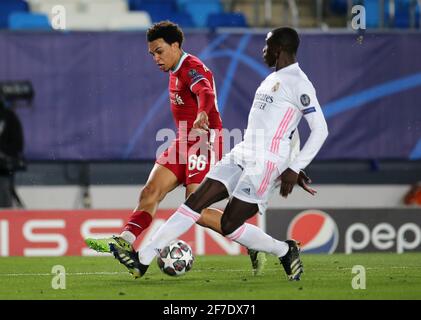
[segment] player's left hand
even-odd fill
[[[317,191],[309,186],[312,182],[312,180],[307,175],[304,170],[300,170],[300,172],[298,178],[297,184],[301,187],[306,191],[312,195],[314,195],[318,192]]]
[[[288,168],[280,175],[281,183],[280,194],[284,197],[286,198],[292,191],[295,184],[297,183],[299,175],[296,172],[289,168]]]
[[[209,129],[209,123],[208,116],[205,111],[201,111],[203,112],[198,113],[196,119],[193,124],[193,129],[202,129],[208,131]]]

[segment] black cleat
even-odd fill
[[[290,281],[299,281],[302,273],[303,273],[303,265],[300,259],[300,243],[295,240],[286,240],[285,242],[289,245],[289,250],[286,255],[280,258],[279,259]]]
[[[247,249],[247,251],[251,261],[253,270],[253,274],[254,276],[258,276],[263,274],[263,270],[266,262],[266,256],[264,252],[260,252],[252,249]]]
[[[142,277],[146,272],[149,266],[141,264],[139,261],[137,252],[125,250],[113,243],[110,243],[109,245],[111,253],[113,253],[114,257],[129,270],[130,273],[136,278]]]

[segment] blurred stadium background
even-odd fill
[[[169,19],[179,23],[186,35],[184,50],[200,57],[212,70],[216,79],[220,111],[226,128],[244,130],[255,89],[270,71],[262,64],[261,53],[266,33],[272,27],[288,25],[298,28],[302,38],[298,60],[318,91],[318,96],[328,122],[330,134],[320,153],[307,170],[319,194],[313,197],[298,189],[286,200],[276,195],[271,200],[269,213],[252,221],[277,238],[295,237],[302,240],[306,253],[358,253],[369,252],[397,254],[421,251],[421,64],[420,1],[398,0],[135,0],[0,0],[0,91],[9,98],[6,107],[16,113],[22,124],[24,138],[23,157],[3,159],[3,165],[12,165],[17,193],[22,203],[14,201],[13,208],[0,208],[0,256],[32,256],[95,255],[83,244],[83,238],[117,233],[136,204],[139,192],[152,167],[157,148],[164,142],[155,138],[161,128],[174,128],[167,95],[167,75],[159,71],[148,54],[144,31],[154,22]],[[239,246],[197,226],[185,236],[197,255],[242,253]],[[182,201],[185,192],[179,187],[163,201],[157,219],[137,245],[146,239]],[[363,5],[366,11],[366,30],[352,30],[353,5]],[[57,4],[65,8],[65,30],[54,30],[58,11]],[[303,144],[308,133],[307,124],[303,121],[300,129]],[[10,178],[4,175],[0,178],[5,184]]]

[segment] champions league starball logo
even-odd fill
[[[302,248],[302,252],[311,253],[333,253],[337,247],[339,236],[337,225],[333,219],[325,212],[317,210],[307,210],[298,214],[291,222],[287,231],[287,239],[294,239],[301,242]]]

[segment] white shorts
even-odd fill
[[[287,166],[287,164],[281,166],[285,168],[280,168],[278,163],[268,160],[262,161],[261,165],[256,169],[256,165],[247,167],[243,167],[236,162],[232,153],[228,153],[214,166],[212,166],[206,177],[219,181],[224,184],[230,196],[232,196],[249,203],[255,203],[259,206],[259,211],[262,215],[266,211],[269,199],[273,191],[277,185],[276,179],[279,177],[279,168],[283,171]]]

